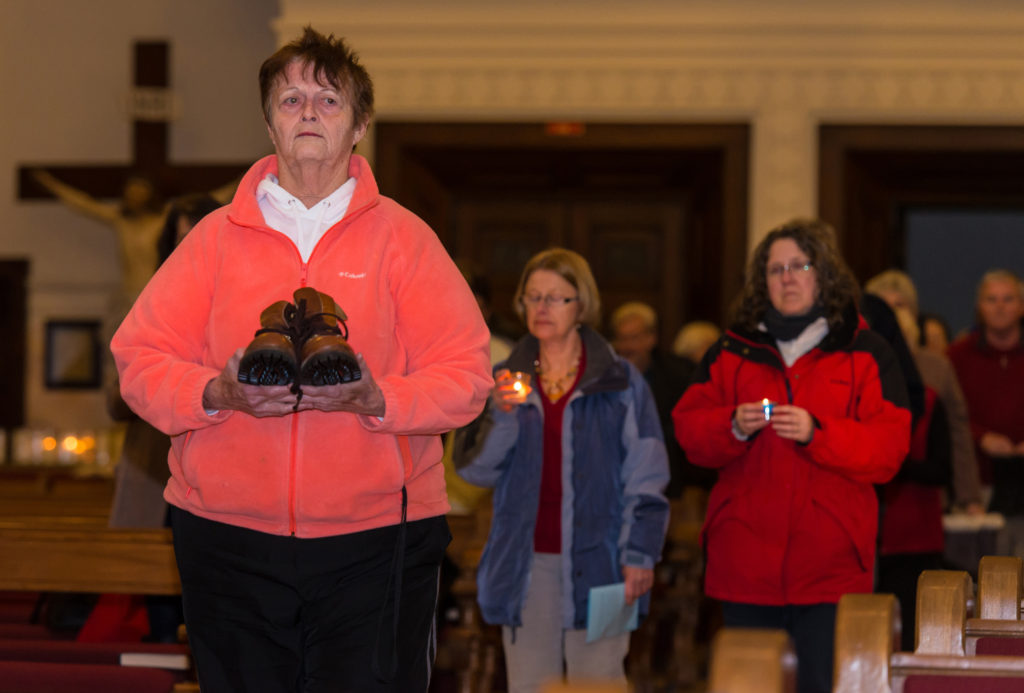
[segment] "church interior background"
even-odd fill
[[[451,139],[434,141],[435,150],[452,153],[476,137],[485,152],[488,138],[457,127],[530,125],[560,153],[596,137],[597,154],[633,147],[639,135],[651,151],[683,147],[679,165],[693,178],[654,220],[636,224],[642,230],[668,224],[668,238],[678,266],[658,267],[659,282],[637,290],[666,297],[666,335],[690,318],[720,319],[740,280],[746,252],[772,226],[793,216],[821,214],[836,226],[860,278],[905,259],[907,204],[892,201],[880,228],[866,230],[864,244],[855,237],[858,202],[845,196],[843,181],[857,172],[858,149],[968,149],[943,129],[962,127],[983,138],[978,150],[1017,157],[1024,106],[1024,8],[1010,0],[887,3],[873,0],[856,4],[792,0],[673,3],[665,1],[484,4],[455,0],[427,5],[391,0],[370,4],[328,0],[234,0],[136,3],[110,0],[100,20],[90,8],[65,0],[4,2],[0,32],[3,93],[15,95],[1,114],[2,259],[25,262],[23,425],[46,428],[100,428],[108,425],[101,388],[47,388],[45,360],[47,324],[99,321],[118,282],[116,243],[110,231],[52,201],[19,197],[19,172],[28,166],[126,165],[132,162],[132,46],[141,40],[167,41],[173,106],[166,155],[171,164],[216,165],[252,161],[270,150],[259,112],[255,74],[260,60],[307,23],[348,38],[370,68],[377,90],[377,126],[359,149],[396,189],[384,191],[429,217],[428,203],[403,198],[403,189],[419,190],[407,159],[375,160],[423,133],[381,141],[389,127],[440,124],[455,126]],[[823,151],[822,134],[831,126],[902,127],[898,134],[855,135]],[[986,204],[1013,211],[1012,174],[982,161],[974,170],[1000,173],[993,185],[964,185],[1005,191]],[[687,256],[710,251],[716,265],[699,275]],[[453,251],[459,220],[440,216],[450,227],[437,230]],[[699,129],[718,125],[732,129],[732,136],[701,135]],[[917,146],[914,133],[929,126],[941,131]],[[1020,219],[1010,216],[1009,239],[1019,244]],[[714,210],[701,212],[702,195],[718,195]],[[601,126],[624,126],[603,136]],[[588,249],[622,247],[593,242]],[[918,225],[910,238],[920,246]]]
[[[514,3],[309,0],[104,0],[102,7],[70,0],[7,0],[0,11],[0,92],[8,97],[0,113],[0,257],[6,346],[5,400],[5,446],[10,457],[15,429],[53,433],[109,430],[102,384],[110,376],[102,322],[119,281],[116,239],[109,229],[23,187],[30,167],[95,167],[133,163],[133,46],[143,40],[169,45],[168,163],[215,167],[253,161],[271,151],[259,108],[256,72],[261,60],[307,25],[348,39],[374,78],[377,98],[375,126],[357,150],[373,163],[383,190],[430,221],[453,253],[471,255],[494,273],[497,301],[507,301],[523,258],[554,241],[584,251],[597,269],[608,308],[631,298],[650,300],[662,311],[664,340],[689,319],[721,320],[741,280],[747,253],[772,226],[795,216],[820,215],[836,226],[846,255],[861,281],[889,266],[914,267],[939,288],[957,271],[969,296],[979,272],[997,261],[1024,272],[1024,8],[1015,0],[860,2],[781,0],[522,1]],[[48,348],[91,349],[99,339],[99,383],[75,387],[53,386]]]

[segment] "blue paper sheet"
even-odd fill
[[[625,583],[618,583],[592,588],[589,593],[586,643],[590,643],[604,637],[611,637],[635,630],[638,624],[638,612],[639,600],[635,600],[630,606],[625,603]]]

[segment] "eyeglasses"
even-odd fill
[[[543,296],[535,294],[525,295],[522,298],[523,304],[535,307],[542,303],[549,308],[559,307],[570,303],[579,300],[579,297],[566,297],[551,295]]]
[[[779,279],[783,277],[787,272],[794,276],[801,276],[812,269],[812,263],[807,263],[800,265],[793,265],[789,264],[768,266],[766,270],[767,274],[770,278]]]

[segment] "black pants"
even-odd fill
[[[919,553],[917,554],[895,554],[878,557],[878,583],[875,591],[879,593],[892,593],[897,597],[900,606],[901,624],[901,635],[900,650],[913,653],[915,645],[916,607],[917,581],[922,571],[944,568],[942,553]]]
[[[317,539],[303,539],[271,535],[203,519],[175,508],[173,520],[175,549],[182,582],[186,626],[202,690],[218,693],[241,692],[426,693],[436,646],[435,616],[439,567],[450,536],[444,516],[408,523],[397,628],[394,623],[394,581],[392,560],[400,529],[395,526]],[[395,655],[398,663],[391,681],[382,681],[375,671],[388,671]]]
[[[799,693],[829,693],[832,689],[836,605],[829,603],[806,605],[766,606],[729,602],[722,602],[724,626],[784,629],[791,637],[797,658],[797,685]]]

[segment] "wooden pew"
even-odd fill
[[[109,504],[103,504],[90,500],[43,498],[23,498],[14,499],[0,498],[0,522],[13,522],[28,526],[45,527],[68,526],[77,526],[98,528],[105,527],[108,523],[110,508]]]
[[[1022,589],[1022,560],[1016,557],[986,556],[979,561],[976,598],[971,602],[972,585],[961,571],[924,571],[918,581],[918,606],[926,610],[917,623],[917,652],[951,652],[968,656],[979,654],[1001,654],[1024,657],[1024,623],[1020,621]]]
[[[796,659],[788,634],[782,630],[730,628],[723,628],[718,631],[712,645],[712,657],[710,667],[709,693],[794,693],[796,689]],[[553,682],[542,687],[542,693],[614,693],[623,691],[620,684],[598,682],[557,683]]]
[[[167,529],[137,530],[111,529],[104,526],[32,526],[32,518],[0,518],[0,591],[33,591],[176,595],[182,592],[174,556],[171,532]],[[35,675],[60,678],[67,673],[100,679],[112,676],[124,679],[115,686],[120,690],[131,690],[126,686],[168,680],[167,675],[118,669],[106,663],[91,665],[75,662],[19,662],[0,662],[0,677],[7,676],[7,680],[0,680],[0,692],[9,683],[30,679]],[[173,685],[173,693],[198,693],[198,686],[192,681],[179,682]]]
[[[21,520],[0,520],[0,590],[172,595],[181,593],[170,529],[132,530],[101,527],[31,527]]]
[[[918,596],[918,622],[915,635],[916,646],[914,653],[893,651],[899,632],[898,606],[894,596],[883,594],[848,594],[841,598],[837,612],[834,682],[834,693],[912,693],[917,691],[982,690],[992,693],[1024,689],[1024,658],[994,655],[968,656],[965,647],[968,596],[971,590],[970,576],[964,571],[925,571],[919,581]]]
[[[622,693],[623,689],[621,685],[610,683],[594,681],[596,682],[586,682],[568,683],[564,682],[548,683],[541,688],[541,693]]]
[[[101,526],[107,524],[114,492],[114,480],[109,476],[82,476],[70,468],[7,467],[0,470],[0,520],[24,520],[26,524],[38,526],[51,526],[78,525]]]
[[[796,690],[796,659],[788,634],[781,630],[734,628],[722,628],[716,633],[712,645],[708,693],[791,693]]]
[[[983,654],[1000,654],[1024,656],[1024,624],[1021,620],[1021,603],[1024,592],[1022,588],[1022,560],[1016,557],[986,556],[979,563],[975,617],[967,619],[965,627],[965,650],[968,655]]]
[[[707,504],[707,491],[688,486],[681,498],[670,500],[670,516],[666,540],[661,560],[655,567],[655,577],[650,600],[650,612],[631,637],[628,665],[631,680],[639,686],[647,685],[655,689],[677,687],[685,689],[696,686],[706,678],[710,649],[709,639],[700,637],[701,616],[706,614],[706,603],[703,593],[703,553],[699,539]]]
[[[444,626],[438,636],[438,647],[435,664],[436,677],[453,676],[455,693],[491,693],[502,657],[501,628],[483,623],[477,603],[476,572],[490,527],[493,509],[488,495],[479,504],[472,515],[448,515],[448,521],[453,537],[447,553],[460,571],[451,587],[451,594],[457,606],[458,615],[455,621]]]

